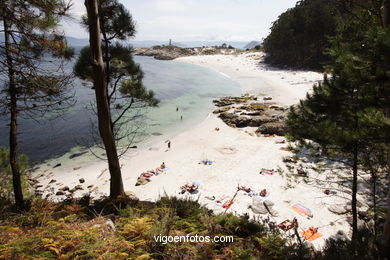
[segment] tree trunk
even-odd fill
[[[387,182],[388,187],[387,200],[387,215],[383,233],[383,243],[384,253],[389,260],[390,258],[390,172],[387,173],[388,184]],[[390,28],[390,0],[386,0],[384,4],[384,26]],[[390,171],[390,144],[388,144],[388,167],[388,171]],[[390,116],[390,108],[386,106],[385,111],[386,117],[389,118]]]
[[[97,0],[85,0],[85,5],[87,9],[89,28],[90,45],[93,64],[94,77],[93,78],[96,100],[98,118],[99,132],[104,144],[107,156],[111,178],[110,181],[110,198],[115,198],[120,195],[124,195],[124,191],[120,166],[113,134],[111,126],[111,119],[110,108],[108,104],[108,99],[106,81],[106,76],[103,59],[101,44],[100,28],[99,24],[98,5]]]
[[[15,75],[11,56],[10,51],[11,45],[10,47],[9,25],[6,17],[4,14],[3,20],[5,43],[5,52],[7,60],[8,71],[9,89],[8,89],[10,96],[10,131],[9,135],[10,163],[12,172],[13,188],[14,190],[15,202],[17,209],[22,210],[24,209],[24,201],[21,182],[21,176],[18,161],[17,123],[18,116],[17,107],[17,92],[16,88]]]
[[[357,184],[358,164],[358,149],[357,144],[355,144],[353,150],[353,171],[352,190],[352,199],[351,203],[352,209],[352,240],[356,242],[357,234],[357,220],[358,222],[357,215]]]

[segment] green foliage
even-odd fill
[[[119,1],[115,0],[104,0],[99,2],[99,14],[102,39],[102,44],[103,60],[105,65],[106,77],[106,84],[109,106],[109,113],[111,114],[110,123],[113,130],[113,138],[116,142],[116,146],[119,156],[123,155],[138,139],[141,135],[144,129],[144,123],[139,119],[145,108],[157,106],[159,102],[156,98],[154,92],[146,89],[143,83],[143,79],[144,75],[140,65],[134,62],[132,54],[132,48],[119,42],[134,36],[135,32],[135,25],[131,15]],[[78,77],[84,80],[92,81],[93,77],[93,64],[92,64],[90,47],[84,47],[81,51],[79,56],[74,66],[74,74]],[[83,25],[88,29],[88,20],[85,15],[82,20]],[[92,133],[98,135],[97,130]],[[100,138],[95,138],[95,140],[100,140]]]
[[[9,150],[6,148],[0,146],[0,198],[10,201],[14,200],[13,198],[12,174],[9,159]],[[29,189],[28,191],[29,185],[27,180],[26,171],[28,167],[28,159],[26,155],[20,155],[18,159],[18,163],[20,168],[20,170],[22,177],[22,188],[25,194],[29,195]]]
[[[281,14],[271,27],[271,32],[264,40],[263,45],[264,49],[267,54],[265,61],[273,65],[301,68],[308,68],[321,69],[322,65],[329,60],[329,56],[324,53],[326,49],[330,47],[328,38],[335,35],[338,22],[338,16],[335,7],[336,0],[304,0],[298,2],[296,6]]]
[[[389,106],[390,88],[390,59],[387,54],[390,50],[390,32],[375,25],[374,20],[368,30],[361,30],[361,24],[354,22],[345,25],[342,33],[332,41],[332,48],[330,52],[333,62],[328,68],[332,76],[330,80],[326,75],[323,83],[313,87],[313,93],[307,96],[306,100],[300,102],[298,107],[292,108],[287,121],[292,135],[298,140],[309,139],[321,144],[326,149],[338,148],[335,150],[347,153],[352,151],[353,146],[357,144],[360,150],[370,147],[374,147],[381,143],[389,142],[390,124],[384,113],[384,108]],[[352,40],[350,34],[355,35]]]
[[[300,247],[282,237],[278,231],[267,225],[268,221],[255,222],[244,217],[229,215],[214,215],[195,201],[163,197],[158,203],[128,201],[127,207],[124,200],[120,202],[122,208],[115,214],[110,214],[111,210],[102,210],[101,206],[105,205],[111,209],[113,203],[104,200],[87,207],[82,207],[76,203],[55,203],[40,199],[33,201],[30,212],[16,215],[12,212],[6,210],[0,217],[0,259],[30,259],[34,258],[47,259],[188,259],[345,259],[353,259],[357,255],[362,259],[373,259],[377,251],[373,240],[369,232],[363,230],[358,235],[362,238],[356,245],[347,240],[329,240],[323,252],[315,251],[306,247]],[[163,235],[181,236],[192,235],[222,236],[230,235],[234,236],[234,243],[169,243],[164,245],[154,240],[154,236]],[[106,223],[108,218],[112,219],[115,224],[115,231]],[[91,213],[99,211],[107,213],[99,216]],[[24,218],[34,221],[20,221]],[[32,219],[42,219],[39,222]],[[188,213],[183,210],[189,208]]]
[[[99,3],[99,17],[102,22],[100,24],[102,33],[104,38],[110,41],[116,38],[120,40],[126,40],[126,39],[134,36],[136,32],[135,28],[135,24],[130,13],[119,1],[115,0],[100,0]],[[87,16],[82,16],[82,24],[88,29],[88,21]]]

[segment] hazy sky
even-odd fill
[[[161,40],[165,41],[169,39],[176,41],[215,41],[243,41],[260,40],[267,35],[272,22],[283,12],[292,7],[296,4],[297,0],[119,0],[128,8],[137,24],[137,29],[136,40]],[[82,38],[87,38],[87,33],[78,24],[78,20],[81,15],[85,13],[84,0],[73,0],[74,5],[71,11],[74,19],[69,19],[62,23],[65,31],[67,35]]]

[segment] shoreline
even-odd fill
[[[326,206],[344,204],[349,200],[340,196],[323,197],[322,189],[305,183],[289,189],[285,177],[277,173],[273,175],[260,175],[259,170],[263,168],[287,170],[282,158],[292,153],[279,149],[288,145],[275,143],[285,138],[281,137],[255,137],[253,128],[231,128],[215,115],[211,113],[205,120],[189,129],[171,137],[171,149],[167,150],[167,144],[162,140],[151,145],[137,150],[134,154],[125,156],[121,159],[123,180],[125,190],[134,193],[140,200],[153,201],[164,195],[183,197],[189,196],[212,210],[217,214],[225,212],[225,209],[205,197],[214,197],[221,200],[232,198],[237,190],[237,185],[249,187],[257,191],[266,188],[270,193],[266,199],[273,202],[278,215],[272,218],[278,223],[296,217],[304,230],[312,226],[321,227],[320,231],[324,236],[311,243],[318,248],[322,247],[325,239],[335,235],[340,230],[349,235],[350,228],[348,223],[339,219],[346,217],[331,213]],[[244,54],[235,56],[224,55],[206,56],[194,56],[175,59],[180,62],[186,62],[209,68],[225,74],[240,84],[242,94],[246,93],[271,96],[274,102],[286,106],[294,104],[310,90],[314,82],[322,79],[322,75],[314,72],[308,72],[271,69],[260,63],[261,54]],[[106,161],[83,162],[80,168],[80,158],[70,162],[74,165],[63,165],[54,169],[46,164],[32,175],[39,176],[38,181],[44,191],[43,198],[50,192],[56,193],[61,187],[67,186],[71,189],[78,186],[73,195],[77,197],[89,192],[93,198],[109,194],[109,176]],[[253,213],[248,207],[252,202],[252,198],[243,192],[238,192],[234,203],[227,212],[239,215],[247,214],[252,218],[259,215]],[[168,167],[166,173],[151,177],[151,182],[140,186],[134,186],[140,173],[159,167],[163,161]],[[197,181],[201,183],[198,194],[179,195],[181,185]],[[313,213],[313,217],[309,219],[299,215],[290,208],[296,202],[309,207]],[[210,166],[198,164],[203,160],[210,160],[214,163]],[[50,196],[51,200],[64,200],[65,196]],[[84,183],[78,182],[82,177]]]

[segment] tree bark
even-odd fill
[[[352,211],[352,241],[356,241],[357,235],[357,228],[358,230],[357,221],[358,221],[357,216],[357,186],[358,166],[358,149],[357,144],[355,144],[353,150],[353,170],[352,191],[352,199],[351,203]]]
[[[384,253],[388,260],[389,258],[390,260],[390,172],[388,172],[387,174],[388,184],[387,182],[388,187],[387,200],[387,215],[383,233],[383,239],[382,244],[383,242]],[[390,28],[390,0],[385,0],[384,5],[384,13],[383,17],[384,21],[384,26],[388,28]],[[388,144],[388,155],[387,153],[388,159],[387,158],[388,163],[388,171],[390,171],[390,144]],[[385,110],[385,114],[387,118],[390,118],[390,108],[386,106]]]
[[[22,189],[20,169],[18,163],[18,143],[17,139],[18,129],[18,122],[17,99],[17,92],[15,78],[15,71],[14,73],[12,58],[10,52],[11,45],[10,47],[9,25],[7,19],[5,14],[3,20],[5,43],[5,52],[7,61],[9,86],[8,90],[10,95],[10,129],[9,138],[10,160],[12,175],[14,194],[15,198],[15,202],[17,209],[22,210],[24,209],[24,201]]]
[[[108,104],[108,99],[106,81],[106,73],[104,65],[101,44],[101,38],[97,0],[85,0],[85,5],[87,9],[89,28],[90,45],[93,64],[93,71],[94,73],[93,80],[96,98],[99,132],[104,144],[107,156],[111,178],[110,181],[110,198],[116,198],[117,196],[124,195],[124,190],[120,166],[114,137],[111,126],[111,117],[110,108]]]

